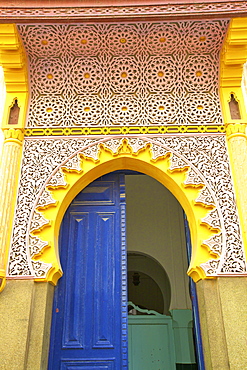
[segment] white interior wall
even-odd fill
[[[188,267],[182,208],[174,196],[161,184],[151,177],[144,175],[126,175],[127,227],[127,241],[128,251],[133,251],[146,254],[157,260],[164,268],[169,278],[171,286],[171,302],[170,309],[184,309],[191,308],[191,304],[189,296],[189,280],[186,271]]]

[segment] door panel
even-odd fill
[[[56,305],[56,316],[57,322],[63,321],[62,334],[62,348],[85,348],[86,341],[84,328],[85,326],[85,279],[87,262],[86,264],[86,249],[85,247],[88,243],[88,238],[87,234],[89,219],[89,214],[70,213],[69,230],[70,239],[66,255],[67,262],[66,271],[64,268],[64,280],[68,276],[67,284],[63,286],[65,294],[64,301],[64,318],[74,318],[71,319],[62,320],[62,292],[59,292],[59,297],[55,297],[58,301]],[[78,272],[74,269],[70,270],[70,266],[77,266],[81,266]],[[76,248],[72,248],[73,245],[78,247]],[[57,290],[61,291],[60,286]]]
[[[94,304],[93,315],[94,331],[93,348],[114,348],[114,325],[116,321],[114,305],[114,284],[111,283],[114,279],[115,260],[114,255],[114,229],[115,213],[96,213],[95,217],[96,229],[95,267],[94,295],[93,300]],[[107,249],[103,248],[104,242],[107,246]]]
[[[126,273],[125,231],[123,232],[125,220],[125,210],[124,177],[120,174],[110,174],[95,181],[82,191],[73,201],[65,214],[60,233],[60,252],[61,262],[64,274],[55,290],[49,364],[49,369],[88,369],[127,369],[126,295],[126,290],[122,291],[122,280],[125,281]]]

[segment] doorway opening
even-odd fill
[[[84,367],[89,366],[104,366],[108,369],[120,368],[133,370],[196,369],[196,365],[192,333],[192,313],[189,292],[189,282],[186,272],[188,265],[186,250],[183,210],[174,196],[161,183],[146,175],[129,171],[117,171],[101,177],[90,184],[75,197],[65,214],[60,233],[60,255],[64,274],[56,288],[54,300],[49,369],[53,369],[55,365]],[[141,314],[129,315],[129,365],[127,361],[127,349],[126,318],[127,310],[126,287],[126,255],[125,218],[127,222],[127,236],[129,280],[135,283],[134,288],[129,288],[134,311]],[[150,354],[154,368],[144,360],[144,365],[140,361],[140,356],[135,354],[140,348],[140,338],[148,338],[144,345],[149,348],[152,343],[152,351],[144,350]],[[137,315],[144,321],[143,334],[139,335],[140,321],[136,322]],[[169,366],[157,367],[157,361],[167,361],[169,356]],[[138,288],[144,287],[144,292],[136,293]],[[114,344],[117,337],[118,345]],[[133,364],[133,359],[138,361]]]

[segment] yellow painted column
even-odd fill
[[[0,202],[0,285],[0,291],[4,288],[6,279],[6,268],[8,256],[7,252],[8,252],[12,229],[12,222],[14,215],[14,211],[20,165],[20,160],[22,152],[22,145],[24,136],[22,130],[17,129],[4,130],[5,141],[4,141],[2,155],[2,163],[0,177],[0,187],[1,191]]]
[[[236,123],[234,124],[227,124],[226,130],[230,160],[231,168],[233,176],[234,185],[235,189],[236,199],[242,232],[246,253],[247,255],[247,193],[246,189],[247,187],[247,143],[246,128],[246,124],[242,123]]]
[[[23,141],[24,137],[23,131],[24,131],[28,101],[28,79],[26,55],[16,25],[12,24],[0,24],[0,64],[3,68],[6,90],[6,94],[2,125],[1,124],[4,134],[4,140],[0,172],[0,293],[3,289],[6,282],[6,272],[9,247],[12,231],[17,192]]]
[[[229,152],[231,170],[232,172],[240,223],[246,254],[247,256],[247,193],[246,189],[247,181],[247,138],[246,134],[247,116],[247,111],[245,105],[243,93],[241,86],[243,71],[243,66],[247,59],[247,18],[236,18],[231,20],[228,32],[223,46],[221,55],[220,78],[220,89],[221,103],[225,126]]]

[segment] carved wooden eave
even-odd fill
[[[62,0],[58,1],[54,0],[48,1],[22,0],[17,2],[13,1],[2,0],[0,6],[0,20],[2,23],[17,22],[29,23],[52,22],[79,22],[98,19],[101,19],[106,21],[115,19],[119,20],[162,19],[166,20],[177,19],[224,18],[239,17],[243,17],[247,15],[247,1],[228,1],[224,0],[218,1],[185,1],[170,0],[169,2],[146,0],[136,1],[130,0],[121,1],[105,0],[99,1]]]

